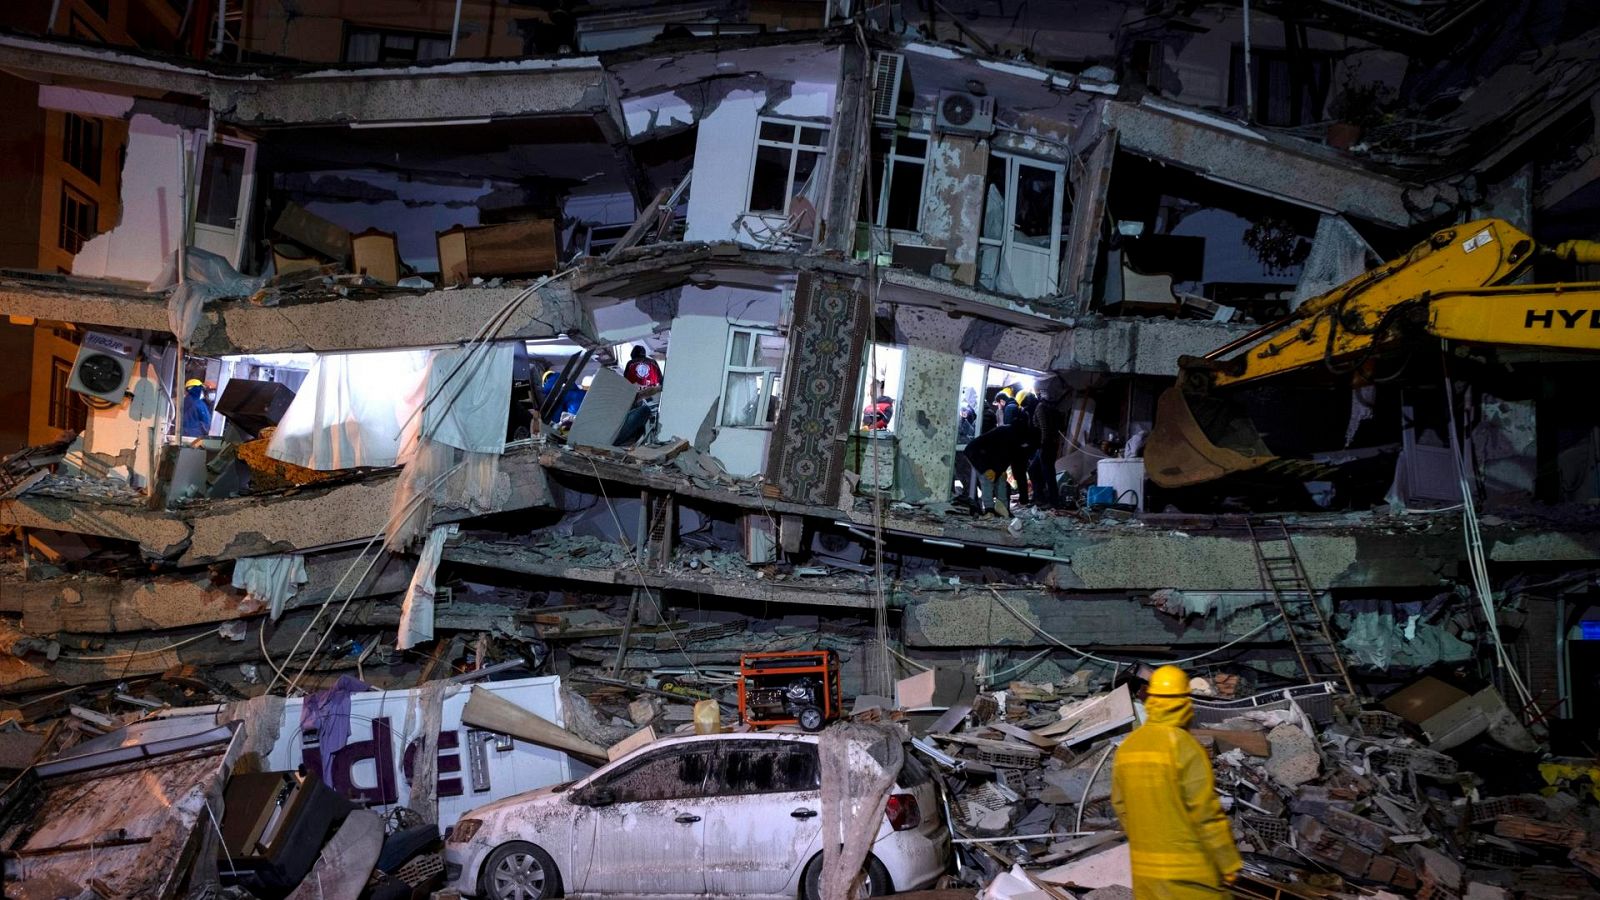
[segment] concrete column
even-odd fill
[[[914,344],[906,349],[902,396],[896,399],[895,429],[898,446],[896,486],[901,497],[911,503],[947,500],[952,486],[958,419],[958,398],[964,358],[959,355]]]
[[[840,46],[840,73],[830,139],[828,162],[830,176],[821,211],[822,227],[819,241],[820,249],[849,253],[853,249],[861,191],[871,154],[866,151],[867,105],[871,87],[871,71],[867,52],[856,42],[846,42]]]

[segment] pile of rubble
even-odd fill
[[[1471,695],[1426,678],[1389,698],[1382,709],[1363,708],[1329,682],[1230,700],[1196,697],[1193,733],[1212,758],[1216,784],[1246,863],[1239,892],[1251,894],[1279,891],[1501,900],[1511,895],[1578,897],[1600,896],[1600,773],[1594,762],[1539,762],[1531,736],[1509,717],[1493,688]],[[954,830],[989,899],[1063,897],[1068,889],[1087,890],[1098,900],[1110,900],[1131,887],[1127,847],[1110,803],[1112,754],[1141,718],[1128,684],[1079,700],[1083,687],[1016,683],[949,711],[915,745],[940,765],[949,791]],[[1479,778],[1443,749],[1484,754],[1516,763]],[[1520,779],[1530,784],[1529,792],[1498,795],[1495,789]]]

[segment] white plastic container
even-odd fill
[[[1097,469],[1097,482],[1101,485],[1111,487],[1116,491],[1115,503],[1132,503],[1140,513],[1145,511],[1145,465],[1143,458],[1106,458],[1098,460]]]

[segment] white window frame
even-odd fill
[[[880,180],[880,187],[875,210],[873,226],[886,229],[887,207],[891,191],[895,162],[921,163],[922,177],[918,187],[919,201],[914,231],[920,232],[922,228],[929,167],[929,154],[933,139],[931,134],[897,129],[890,133],[889,151],[884,158],[884,167]],[[924,151],[920,157],[901,153],[899,148],[902,137],[924,141]]]
[[[743,326],[732,326],[729,330],[724,356],[724,370],[719,398],[720,411],[718,417],[719,427],[759,430],[769,430],[770,403],[776,384],[781,377],[781,369],[769,366],[755,365],[755,361],[759,354],[760,338],[765,337],[784,337],[778,329]],[[732,424],[729,420],[730,409],[728,401],[731,375],[760,374],[759,400],[755,425]],[[743,363],[737,365],[731,360],[737,336],[743,334],[749,336],[749,352]]]
[[[1050,253],[1051,261],[1047,277],[1046,296],[1059,289],[1061,259],[1066,225],[1062,220],[1066,199],[1067,168],[1064,163],[1003,151],[992,151],[990,157],[1006,160],[1006,181],[1005,200],[1007,214],[1002,238],[990,238],[982,234],[982,218],[988,214],[986,180],[984,195],[985,208],[981,211],[978,241],[981,273],[982,247],[994,248],[998,255],[997,267],[1004,267],[1013,244],[1014,223],[1013,200],[1016,193],[1020,166],[1026,165],[1055,172],[1056,186],[1053,202]]]
[[[828,140],[831,135],[831,123],[822,123],[811,121],[762,116],[757,118],[756,138],[751,158],[745,194],[745,204],[746,216],[787,216],[790,212],[790,206],[799,187],[795,182],[798,153],[802,151],[818,152],[821,156],[818,161],[819,168],[827,162]],[[783,210],[779,211],[755,211],[750,209],[753,189],[757,155],[763,146],[788,151],[789,161]],[[774,124],[794,127],[794,139],[789,142],[761,138],[763,125]],[[801,142],[800,136],[806,128],[819,129],[824,132],[822,143],[815,145]]]

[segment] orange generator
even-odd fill
[[[740,659],[739,710],[742,721],[752,726],[798,725],[806,731],[819,731],[826,723],[839,717],[842,709],[838,659],[832,650],[744,653]]]

